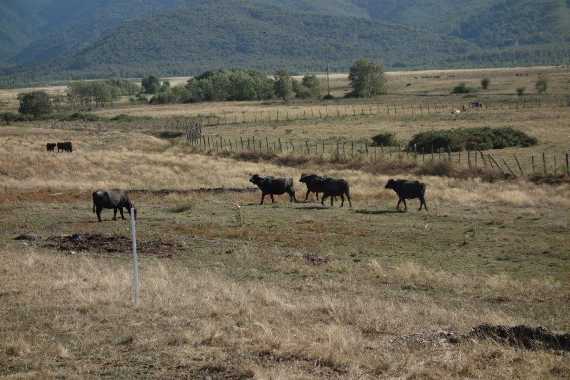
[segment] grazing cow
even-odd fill
[[[296,201],[294,187],[293,184],[293,180],[291,177],[283,178],[278,178],[270,176],[261,176],[254,174],[249,181],[257,186],[262,191],[262,195],[260,205],[264,203],[265,196],[269,194],[273,204],[274,202],[274,195],[280,195],[285,193],[289,194],[290,202]]]
[[[134,208],[134,204],[130,200],[126,191],[120,190],[98,190],[92,193],[93,203],[93,212],[97,214],[98,221],[101,222],[101,211],[104,209],[113,209],[114,213],[113,220],[116,220],[117,210],[120,210],[121,218],[124,219],[123,206],[131,216],[131,208]],[[136,219],[136,214],[134,216]]]
[[[305,183],[307,190],[306,194],[305,201],[306,202],[310,193],[312,192],[316,194],[316,199],[319,200],[319,193],[323,193],[323,181],[328,177],[322,177],[315,174],[308,174],[302,173],[299,182]]]
[[[477,101],[473,102],[471,102],[470,105],[471,108],[478,108],[482,109],[483,108],[483,104],[481,102]]]
[[[412,199],[419,198],[420,202],[420,211],[423,206],[427,212],[427,205],[425,199],[426,184],[416,181],[411,181],[399,179],[390,179],[387,183],[385,187],[387,189],[393,189],[397,194],[399,199],[397,205],[397,209],[400,210],[400,203],[403,202],[405,207],[405,211],[407,211],[406,199]]]
[[[56,147],[56,143],[47,143],[46,146],[46,150],[49,152],[54,152]]]
[[[57,145],[58,152],[69,152],[69,153],[73,152],[72,142],[58,142]]]
[[[322,184],[323,195],[321,199],[322,206],[327,197],[331,197],[331,206],[335,205],[334,204],[334,196],[341,196],[341,208],[344,204],[344,196],[346,195],[350,207],[352,207],[350,195],[350,191],[348,182],[343,179],[336,179],[328,177],[324,177]]]

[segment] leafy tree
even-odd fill
[[[320,97],[321,93],[321,88],[320,81],[317,77],[316,75],[305,75],[302,80],[302,84],[310,91],[311,97],[318,98]]]
[[[274,84],[275,92],[276,96],[286,101],[291,97],[292,91],[292,81],[290,76],[287,70],[280,70],[275,73],[275,80]]]
[[[79,105],[84,106],[89,106],[93,105],[98,106],[102,106],[115,100],[122,94],[121,88],[114,85],[108,81],[80,81],[76,82],[72,82],[68,87],[68,91],[67,91],[70,102],[75,106]]]
[[[472,87],[467,86],[466,83],[460,83],[460,84],[456,86],[452,89],[452,93],[455,94],[466,94],[474,92],[476,92],[476,89]]]
[[[52,112],[52,107],[51,100],[49,96],[46,92],[42,91],[34,91],[34,92],[22,94],[18,95],[19,103],[19,112],[22,114],[27,114],[32,115],[35,117],[46,115]]]
[[[159,78],[153,75],[151,75],[142,79],[141,84],[144,92],[148,94],[155,94],[159,92],[161,87],[161,82]]]
[[[357,97],[368,98],[385,93],[385,87],[384,68],[382,64],[377,64],[364,59],[360,59],[354,63],[350,69],[349,79],[351,82],[352,91],[349,95],[353,97]]]
[[[171,87],[170,86],[170,81],[166,80],[164,80],[161,85],[159,91],[160,92],[169,92]]]
[[[546,77],[542,76],[541,77],[540,76],[535,84],[535,88],[537,92],[537,93],[542,94],[546,92],[548,88],[548,81]]]
[[[483,78],[481,81],[481,87],[485,90],[487,90],[489,88],[490,82],[491,82],[489,78]]]
[[[292,90],[297,98],[304,99],[310,98],[311,96],[310,90],[296,79],[292,79]]]

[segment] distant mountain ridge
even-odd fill
[[[482,0],[475,2],[469,0],[137,0],[3,0],[0,9],[0,82],[8,80],[34,80],[100,76],[133,76],[151,71],[161,75],[180,75],[218,67],[256,67],[268,71],[282,66],[293,70],[322,69],[326,64],[346,69],[351,61],[364,56],[384,61],[388,66],[407,67],[550,63],[555,64],[568,59],[570,42],[570,0]]]

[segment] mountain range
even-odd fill
[[[0,86],[13,82],[79,78],[141,76],[152,72],[159,75],[188,75],[215,68],[248,67],[269,71],[285,67],[293,71],[322,71],[327,65],[338,70],[346,70],[354,60],[363,57],[384,62],[386,66],[404,68],[549,64],[567,63],[570,55],[570,0],[239,0],[3,0],[0,4]]]

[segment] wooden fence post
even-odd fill
[[[566,158],[566,172],[569,177],[570,175],[570,154],[567,152],[565,156]]]
[[[525,174],[519,161],[516,155],[513,155],[518,167],[520,172],[522,176],[525,176]]]
[[[136,226],[136,208],[131,208],[130,212],[131,228],[132,247],[133,259],[133,302],[136,307],[139,303],[139,275],[138,256],[137,249]]]
[[[543,169],[543,174],[546,175],[547,175],[547,170],[546,157],[545,152],[542,153]]]

